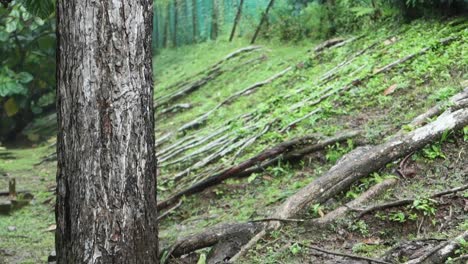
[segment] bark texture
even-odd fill
[[[156,194],[156,162],[154,148],[154,124],[151,35],[152,31],[153,8],[151,0],[131,1],[104,0],[100,1],[58,0],[57,5],[57,33],[58,45],[57,60],[58,136],[57,207],[56,218],[57,222],[56,243],[58,263],[158,263],[158,256]]]

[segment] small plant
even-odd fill
[[[390,221],[402,223],[406,222],[406,216],[404,212],[400,211],[396,212],[394,212],[390,213],[389,218],[388,218]]]
[[[302,250],[302,247],[297,243],[293,243],[295,244],[291,245],[289,249],[292,254],[295,255],[299,254]]]
[[[326,158],[329,162],[335,163],[345,154],[349,152],[353,149],[354,149],[354,142],[350,139],[348,139],[347,144],[347,146],[343,147],[340,143],[336,143],[335,145],[328,147]]]
[[[324,215],[323,210],[323,206],[321,204],[317,203],[318,204],[314,204],[312,208],[312,213],[313,217],[323,217]]]
[[[388,177],[387,175],[383,176],[377,173],[373,173],[368,177],[361,179],[358,184],[353,185],[348,192],[347,191],[345,197],[349,198],[354,199],[357,197],[371,186],[378,183],[382,182],[384,179]]]
[[[431,160],[436,160],[434,159],[441,158],[446,159],[446,157],[444,153],[442,152],[441,145],[439,144],[433,144],[423,149],[423,153],[425,157]]]
[[[411,207],[413,209],[415,209],[422,212],[425,216],[434,216],[437,209],[435,208],[436,201],[435,201],[431,199],[418,199],[414,201]]]
[[[365,221],[361,220],[359,220],[350,225],[349,228],[352,231],[359,232],[360,234],[365,236],[369,234],[368,226]]]
[[[461,238],[459,241],[460,246],[459,247],[455,252],[455,254],[460,255],[464,255],[468,254],[468,241],[464,240],[466,239]]]

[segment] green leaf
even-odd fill
[[[28,12],[43,19],[48,17],[53,13],[55,9],[53,0],[21,0],[21,2],[26,8]]]
[[[5,76],[0,76],[0,97],[4,97],[13,95],[18,94],[24,94],[28,91],[27,90],[23,85],[18,83],[16,80],[9,78]]]
[[[4,41],[8,40],[9,36],[8,32],[7,32],[0,28],[0,42],[4,42]]]
[[[206,254],[202,253],[200,256],[198,262],[197,260],[197,264],[206,264],[206,260],[207,258]]]
[[[29,73],[25,72],[19,72],[21,73],[17,74],[18,81],[24,84],[31,82],[33,80],[33,76]]]
[[[19,108],[14,98],[11,98],[5,102],[4,107],[6,113],[8,117],[12,117],[13,116],[17,113],[19,112]]]
[[[5,31],[8,33],[12,33],[12,32],[16,31],[18,25],[18,21],[16,20],[11,20],[7,22],[6,25]]]

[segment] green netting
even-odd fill
[[[154,42],[155,48],[159,48],[167,46],[178,46],[215,38],[220,35],[225,35],[224,33],[230,32],[240,1],[241,0],[161,0],[155,2],[154,9]],[[252,31],[258,23],[262,13],[270,0],[244,0],[241,20],[236,31],[238,36]]]

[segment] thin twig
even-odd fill
[[[392,264],[390,263],[382,260],[366,257],[360,256],[344,253],[333,251],[328,250],[314,246],[307,245],[301,244],[303,246],[310,249],[314,250],[331,255],[339,256],[344,257],[360,260],[365,260],[371,262],[385,264]]]
[[[361,211],[359,215],[358,214],[358,218],[360,218],[367,214],[371,213],[372,212],[384,209],[395,207],[406,205],[413,203],[416,199],[417,198],[412,198],[408,199],[404,199],[385,203],[378,205],[362,210],[362,211],[358,209],[352,209],[356,211]],[[429,198],[437,198],[448,194],[452,194],[458,192],[468,189],[468,184],[466,185],[465,185],[448,190],[430,195]]]
[[[158,216],[157,220],[158,222],[160,221],[168,215],[178,208],[182,205],[183,200],[180,200],[177,205],[174,206],[169,209],[159,216]]]

